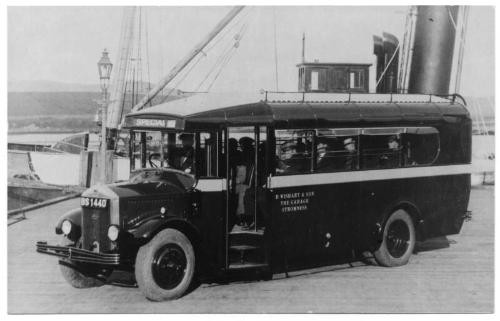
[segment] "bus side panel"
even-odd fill
[[[437,187],[433,180],[419,178],[415,179],[403,179],[379,181],[369,181],[360,183],[359,211],[354,219],[354,231],[353,235],[356,249],[361,250],[368,250],[373,251],[377,249],[380,243],[378,232],[389,215],[401,204],[414,205],[420,211],[424,212],[429,210],[437,198],[436,193]]]
[[[204,266],[209,269],[219,269],[225,267],[225,192],[201,192],[199,195],[199,208],[198,213],[193,216],[192,221],[200,232],[202,254],[199,261],[206,263]]]
[[[435,178],[439,186],[439,199],[434,210],[429,212],[424,219],[423,228],[425,238],[448,235],[458,234],[461,229],[468,206],[470,191],[470,174],[462,174],[464,175],[440,176]]]
[[[349,244],[353,211],[357,210],[358,204],[357,199],[358,183],[347,183],[348,184],[306,186],[283,188],[276,189],[270,192],[269,197],[271,205],[271,227],[272,241],[271,256],[273,269],[279,271],[296,269],[323,265],[345,255],[352,246]]]
[[[357,248],[374,250],[378,245],[378,239],[376,238],[377,224],[382,224],[392,212],[399,207],[405,206],[414,207],[416,211],[411,211],[418,234],[421,240],[426,238],[459,233],[467,208],[470,190],[470,175],[455,175],[453,176],[445,176],[414,178],[385,181],[378,181],[364,182],[360,184],[360,210],[354,223]],[[419,224],[420,220],[424,223]]]

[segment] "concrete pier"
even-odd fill
[[[223,285],[217,284],[204,284],[186,296],[176,301],[156,303],[148,301],[137,288],[107,285],[91,289],[75,289],[66,283],[60,274],[56,258],[35,253],[35,242],[41,240],[57,243],[58,239],[54,232],[54,225],[60,214],[79,205],[77,198],[26,213],[26,219],[8,227],[8,312],[12,314],[27,313],[263,313],[267,312],[300,313],[466,313],[474,312],[492,313],[494,306],[494,186],[473,188],[469,208],[473,213],[471,222],[465,222],[461,234],[432,240],[420,245],[421,251],[413,256],[408,265],[396,268],[387,268],[365,265],[359,262],[352,265],[340,265],[291,273],[289,278],[277,274],[272,281],[235,282]]]

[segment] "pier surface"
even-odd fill
[[[472,190],[469,208],[473,212],[472,221],[464,223],[461,234],[428,241],[422,245],[422,251],[412,257],[408,265],[396,268],[385,268],[355,263],[351,266],[341,265],[291,273],[289,278],[276,274],[272,281],[242,281],[225,284],[203,284],[191,293],[176,301],[155,303],[146,300],[137,288],[108,285],[90,289],[75,289],[66,283],[60,274],[56,258],[35,253],[35,242],[41,240],[56,242],[60,239],[54,232],[54,224],[62,213],[79,205],[79,199],[74,199],[29,212],[24,220],[8,226],[8,312],[13,314],[26,313],[254,313],[278,312],[285,313],[440,313],[494,312],[494,186],[476,188]]]

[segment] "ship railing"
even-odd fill
[[[355,93],[351,92],[343,93],[295,92],[271,91],[261,91],[265,102],[280,103],[361,103],[442,103],[453,104],[458,102],[466,106],[466,101],[461,95],[457,94],[435,95],[437,94],[409,94],[387,93]]]

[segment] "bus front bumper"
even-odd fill
[[[120,254],[114,253],[99,253],[77,248],[73,247],[63,246],[48,245],[47,242],[40,242],[40,241],[36,243],[36,251],[40,253],[50,255],[57,256],[62,258],[66,258],[73,261],[89,263],[103,265],[110,265],[115,266],[119,265],[123,263],[120,258]]]

